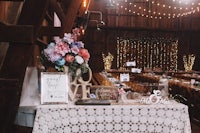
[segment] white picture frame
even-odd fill
[[[129,73],[120,73],[120,81],[123,82],[129,82],[130,81],[130,77]]]
[[[41,104],[64,103],[68,103],[68,93],[70,88],[70,84],[69,77],[66,73],[58,72],[41,72]]]

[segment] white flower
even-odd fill
[[[78,64],[83,64],[84,62],[84,60],[81,56],[77,55],[76,57],[75,55],[75,60],[76,60]]]
[[[70,44],[74,42],[73,37],[72,39],[72,34],[70,33],[65,33],[63,39],[65,41]]]

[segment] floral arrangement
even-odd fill
[[[81,74],[86,73],[88,70],[88,63],[90,56],[90,55],[87,49],[84,48],[84,44],[82,41],[78,41],[78,39],[81,34],[80,29],[78,28],[76,28],[72,30],[72,33],[65,33],[63,38],[60,38],[55,41],[48,44],[47,48],[42,51],[41,60],[42,65],[46,68],[44,69],[48,71],[49,68],[55,68],[55,70],[59,71],[64,72],[66,67],[64,66],[68,66],[68,73],[69,71],[72,75],[73,76],[77,76],[76,73],[77,69],[81,69]]]

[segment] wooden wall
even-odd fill
[[[22,7],[22,2],[16,2],[0,1],[0,21],[10,24],[15,24],[18,17],[19,12],[20,10],[21,5]],[[0,69],[4,60],[5,55],[8,47],[9,46],[7,42],[0,42]]]
[[[184,17],[172,19],[154,19],[138,16],[134,14],[128,13],[122,10],[123,9],[118,10],[111,8],[106,7],[108,0],[91,0],[89,8],[90,11],[98,11],[102,12],[103,16],[103,21],[107,24],[101,27],[101,31],[96,30],[96,24],[89,24],[86,30],[86,33],[84,37],[84,41],[91,54],[90,65],[94,71],[103,71],[102,53],[110,52],[115,55],[115,59],[113,63],[113,68],[116,68],[116,38],[119,37],[133,38],[142,37],[174,37],[178,38],[179,42],[179,54],[178,69],[184,69],[183,67],[182,56],[185,54],[194,53],[196,56],[196,60],[194,66],[194,70],[200,70],[200,63],[199,59],[200,55],[200,44],[199,46],[200,38],[200,13],[195,13],[195,14]],[[13,13],[17,13],[11,10],[13,6],[13,2],[0,2],[0,10],[1,8],[0,16],[0,20],[6,21],[10,23],[15,23],[17,15],[15,17],[11,17],[7,18],[7,16],[14,16],[14,15],[8,15],[8,9]],[[0,45],[0,65],[5,53],[6,45]],[[147,9],[157,10],[156,8],[154,9],[147,4],[135,3],[142,7],[149,8]],[[19,2],[14,2],[15,6],[13,7],[19,7]]]
[[[106,8],[106,1],[94,0],[91,5],[90,10],[102,11],[103,17],[103,21],[107,24],[104,26],[102,26],[100,31],[96,30],[96,25],[92,24],[88,26],[85,36],[84,41],[91,54],[90,65],[93,71],[102,71],[103,69],[102,52],[106,53],[110,52],[115,55],[115,59],[113,63],[113,67],[111,68],[116,68],[116,48],[117,42],[116,44],[117,37],[135,38],[140,37],[169,37],[178,38],[179,42],[178,55],[178,69],[184,70],[182,56],[185,54],[195,54],[196,58],[193,70],[200,70],[200,44],[199,46],[200,38],[200,13],[198,12],[194,14],[178,18],[170,19],[165,18],[161,19],[155,19],[147,18],[127,13],[124,13],[119,10]]]
[[[111,52],[114,56],[115,54],[115,59],[113,63],[113,68],[116,68],[116,63],[117,47],[117,43],[116,41],[119,36],[127,36],[131,38],[135,38],[147,36],[148,37],[153,35],[156,36],[163,36],[161,37],[169,36],[169,34],[172,36],[177,37],[179,40],[178,55],[178,69],[184,70],[183,65],[182,56],[186,54],[190,54],[192,53],[196,55],[196,58],[194,66],[194,70],[200,70],[199,64],[199,60],[200,54],[199,55],[200,47],[198,43],[199,41],[200,43],[200,33],[198,32],[187,31],[183,32],[173,32],[165,31],[167,32],[161,31],[156,31],[150,30],[152,31],[131,30],[119,29],[102,29],[101,31],[97,31],[95,28],[92,28],[88,29],[87,34],[85,37],[85,41],[86,46],[91,54],[90,65],[93,71],[103,71],[102,53],[108,54],[106,53]]]
[[[21,5],[22,7],[22,2],[12,2],[4,1],[0,1],[0,12],[1,10],[0,15],[0,21],[1,21],[11,24],[15,24],[18,17],[20,10]]]

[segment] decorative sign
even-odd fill
[[[126,62],[126,66],[134,66],[132,67],[136,66],[136,62],[134,61],[128,61],[130,62]]]
[[[42,72],[41,75],[41,104],[48,103],[68,103],[68,99],[69,83],[69,78],[67,74],[59,72],[52,72],[54,73],[48,72]]]
[[[70,100],[73,101],[81,98],[82,99],[89,99],[90,92],[90,88],[91,84],[90,82],[92,78],[92,72],[89,66],[87,66],[88,70],[87,75],[88,73],[88,79],[84,79],[84,78],[80,76],[81,77],[75,77],[73,81],[70,82],[69,97]],[[81,71],[79,68],[76,73],[78,74],[76,75],[79,75]]]
[[[120,81],[123,82],[129,82],[130,81],[130,77],[129,73],[123,73],[125,74],[121,73],[120,76]]]
[[[131,68],[131,72],[134,73],[141,73],[141,69],[135,68]]]
[[[169,102],[167,98],[162,98],[161,93],[161,91],[159,90],[154,90],[153,93],[155,94],[151,94],[148,98],[144,98],[140,99],[140,102],[146,104],[168,104]]]
[[[111,87],[100,87],[96,89],[95,94],[98,99],[103,100],[116,100],[118,95],[118,91],[117,88]]]
[[[191,79],[191,83],[190,81],[191,85],[194,85],[196,81],[194,80],[196,79]]]

